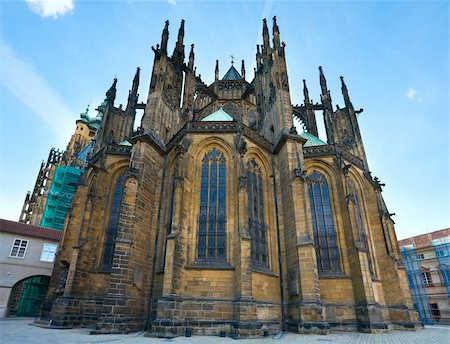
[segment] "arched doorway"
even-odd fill
[[[50,279],[50,277],[41,275],[42,276],[33,276],[20,281],[15,284],[12,289],[8,305],[8,316],[34,317],[39,316],[42,303],[46,295]]]

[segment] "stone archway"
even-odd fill
[[[47,293],[50,277],[43,275],[34,276],[28,277],[18,282],[13,287],[9,299],[7,310],[7,316],[35,317],[39,316],[42,303]]]

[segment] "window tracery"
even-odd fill
[[[375,276],[372,258],[371,250],[369,245],[367,233],[364,224],[363,220],[361,207],[357,191],[353,181],[349,178],[347,183],[348,185],[348,194],[349,200],[353,203],[355,212],[355,217],[359,239],[359,242],[362,247],[367,250],[368,263],[370,272],[372,276]]]
[[[251,249],[252,265],[257,268],[268,269],[267,239],[267,235],[264,212],[264,198],[262,182],[263,182],[262,174],[261,170],[255,160],[253,159],[247,162],[247,182],[248,204],[248,213],[249,229],[251,236]]]
[[[111,270],[115,246],[115,242],[118,226],[122,202],[124,190],[124,184],[126,177],[126,173],[124,172],[117,177],[113,193],[113,198],[110,210],[108,225],[106,229],[106,235],[104,243],[103,253],[102,258],[102,268],[107,271]]]
[[[336,272],[341,272],[341,268],[336,234],[333,221],[331,205],[328,185],[325,176],[314,170],[308,179],[308,191],[310,203],[314,238],[314,242],[316,247],[316,253],[319,272],[325,273]]]
[[[197,255],[198,262],[220,262],[224,263],[226,259],[226,163],[225,155],[215,148],[206,154],[202,160],[200,194],[200,206],[198,226]]]

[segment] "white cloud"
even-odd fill
[[[176,5],[176,0],[167,0],[168,3],[174,5]]]
[[[420,93],[419,92],[412,88],[409,88],[406,94],[406,96],[408,99],[418,101],[420,103],[422,103],[423,99]]]
[[[74,125],[74,121],[72,117],[73,112],[66,106],[52,88],[48,85],[46,81],[34,68],[30,63],[18,57],[13,50],[4,42],[0,40],[0,56],[2,56],[2,64],[0,70],[0,85],[2,85],[8,90],[22,103],[43,120],[54,133],[59,144],[65,145],[72,132]]]
[[[417,95],[417,91],[411,88],[409,88],[407,94],[406,92],[406,96],[410,99],[414,99]]]
[[[74,0],[25,0],[32,11],[44,18],[49,17],[57,18],[73,12],[74,6]]]

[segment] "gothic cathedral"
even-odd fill
[[[323,70],[319,66],[321,103],[312,103],[304,80],[304,104],[296,106],[291,105],[285,50],[275,18],[271,41],[266,19],[263,23],[263,42],[257,49],[254,77],[250,80],[243,61],[239,72],[233,64],[221,79],[217,62],[214,82],[206,86],[194,66],[194,44],[185,63],[183,20],[173,53],[167,51],[169,22],[165,24],[160,44],[153,48],[154,62],[146,103],[138,101],[139,68],[133,80],[126,107],[115,107],[116,78],[108,91],[96,117],[90,120],[86,113],[77,123],[78,134],[73,136],[68,149],[78,146],[77,155],[65,154],[64,165],[74,161],[83,169],[63,226],[64,234],[39,323],[58,328],[84,326],[92,328],[92,333],[125,333],[142,330],[153,336],[175,336],[195,334],[213,334],[240,337],[266,336],[285,330],[301,333],[327,333],[332,329],[378,332],[394,328],[415,329],[421,325],[413,309],[392,220],[383,200],[380,180],[371,177],[357,120],[358,109],[354,108],[342,77],[342,92],[345,108],[333,107]],[[323,113],[327,142],[318,139],[316,112]],[[142,110],[144,115],[137,130],[133,130],[136,114]],[[302,123],[302,130],[294,128],[294,117]]]

